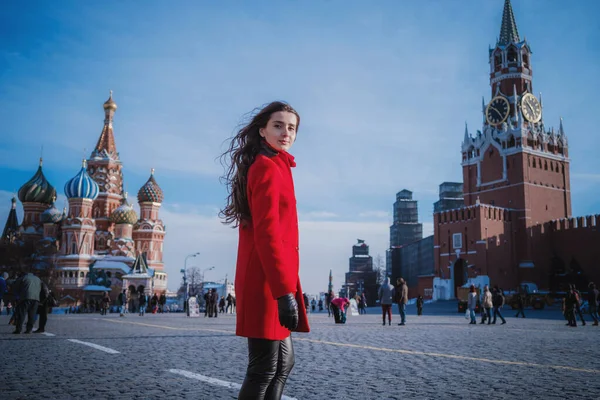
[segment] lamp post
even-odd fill
[[[198,256],[201,252],[196,252],[185,257],[184,266],[184,270],[183,268],[180,272],[184,273],[183,274],[183,280],[185,293],[184,294],[184,309],[186,310],[186,314],[189,318],[189,307],[187,303],[188,301],[189,284],[187,282],[187,262],[189,258]]]
[[[215,269],[215,266],[211,266],[211,267],[201,270],[201,288],[203,294],[204,284],[204,276],[205,272]]]

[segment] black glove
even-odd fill
[[[292,331],[296,329],[298,325],[299,316],[298,315],[298,305],[295,298],[294,294],[290,293],[277,299],[278,303],[278,307],[279,321],[282,326]]]

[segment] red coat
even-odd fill
[[[310,332],[299,276],[299,242],[296,203],[291,167],[295,166],[294,158],[286,152],[273,153],[262,151],[248,170],[247,193],[252,220],[240,225],[238,253],[235,282],[237,323],[236,334],[243,337],[282,340],[290,336],[290,331],[279,323],[277,298],[289,293],[294,293],[298,303],[299,317],[298,332]]]

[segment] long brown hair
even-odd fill
[[[246,191],[248,170],[263,146],[264,139],[259,135],[259,130],[265,127],[270,119],[272,114],[280,111],[293,113],[297,118],[297,131],[300,123],[300,115],[288,104],[281,101],[275,101],[265,106],[261,109],[256,109],[250,113],[250,122],[242,126],[235,136],[231,138],[228,150],[221,155],[221,162],[225,169],[225,173],[220,180],[227,185],[228,193],[226,206],[218,213],[226,225],[232,224],[235,229],[242,221],[250,219],[250,211]]]

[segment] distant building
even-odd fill
[[[460,208],[464,206],[463,191],[463,184],[460,182],[443,182],[439,187],[439,200],[434,203],[434,213],[440,212],[442,211]]]
[[[395,246],[400,246],[422,239],[422,225],[418,220],[418,201],[413,200],[411,191],[405,189],[397,193],[395,202],[393,208],[393,223],[390,227],[390,247]]]
[[[396,246],[389,249],[388,252],[390,259],[389,275],[392,283],[395,284],[397,279],[401,277],[404,278],[409,289],[409,298],[414,298],[419,294],[423,295],[424,293],[419,292],[419,276],[427,276],[431,277],[434,273],[434,236],[432,235],[421,240],[402,246]]]
[[[414,200],[411,191],[404,189],[396,194],[396,200],[393,206],[393,222],[390,228],[390,249],[418,241],[423,238],[422,224],[418,221],[418,201]],[[386,275],[391,276],[392,261],[391,259],[392,255],[390,250],[386,251]]]
[[[345,273],[346,286],[349,292],[349,298],[364,292],[367,299],[367,304],[371,306],[376,304],[377,296],[377,272],[373,270],[373,259],[369,254],[369,247],[364,240],[358,239],[358,243],[352,246],[352,256],[349,260],[349,272]]]

